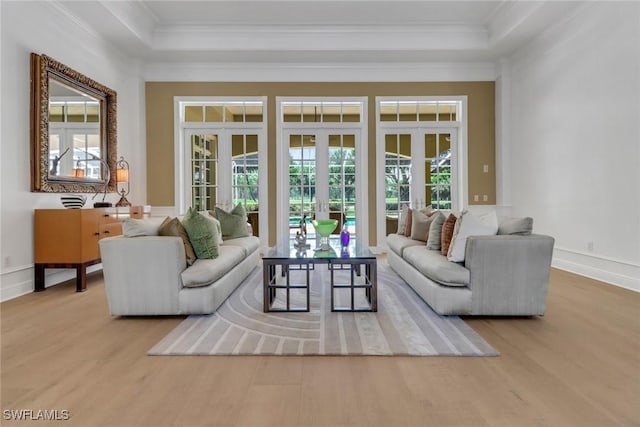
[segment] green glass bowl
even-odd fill
[[[332,219],[320,219],[318,220],[312,220],[311,223],[314,227],[317,233],[322,237],[327,237],[331,235],[331,234],[336,228],[338,224],[338,220]]]

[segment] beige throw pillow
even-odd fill
[[[190,241],[186,230],[180,221],[176,218],[167,217],[160,226],[158,235],[163,236],[174,236],[179,237],[182,239],[185,250],[186,261],[188,265],[193,265],[197,257]]]
[[[436,216],[435,215],[429,216],[425,214],[423,210],[414,210],[412,214],[412,222],[411,237],[413,240],[417,240],[427,242],[431,223],[433,222]]]
[[[427,241],[427,249],[434,250],[441,250],[441,240],[442,228],[446,218],[442,212],[438,211],[434,211],[434,212],[431,216],[432,221],[430,225],[429,230]]]
[[[155,218],[151,219],[143,219],[125,218],[122,222],[123,235],[126,237],[157,236],[158,235],[159,225],[158,219]]]

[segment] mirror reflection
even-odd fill
[[[70,177],[101,179],[102,174],[100,128],[100,101],[85,93],[81,92],[50,77],[49,87],[49,178]]]

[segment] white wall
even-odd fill
[[[506,175],[510,177],[512,214],[534,216],[534,231],[551,235],[556,239],[554,266],[640,291],[640,3],[589,2],[583,5],[566,21],[554,26],[510,60],[510,116],[508,141],[511,163]]]
[[[89,28],[85,28],[52,2],[13,2],[1,1],[0,5],[1,21],[1,104],[0,239],[0,299],[5,300],[33,290],[33,210],[39,208],[60,208],[59,194],[30,193],[29,124],[30,52],[46,54],[116,91],[118,96],[118,154],[125,156],[131,165],[132,187],[129,200],[142,205],[146,202],[144,128],[144,84],[139,75],[139,67],[102,42]],[[52,270],[46,280],[47,285],[74,277],[72,270],[57,272]],[[113,194],[107,197],[112,203],[119,199]],[[91,193],[86,206],[91,206]]]

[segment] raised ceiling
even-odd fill
[[[568,16],[581,3],[574,1],[454,1],[290,0],[128,1],[58,1],[58,6],[125,53],[146,63],[188,62],[195,63],[219,62],[236,63],[379,63],[383,62],[414,63],[453,61],[494,61],[508,55],[556,22]]]

